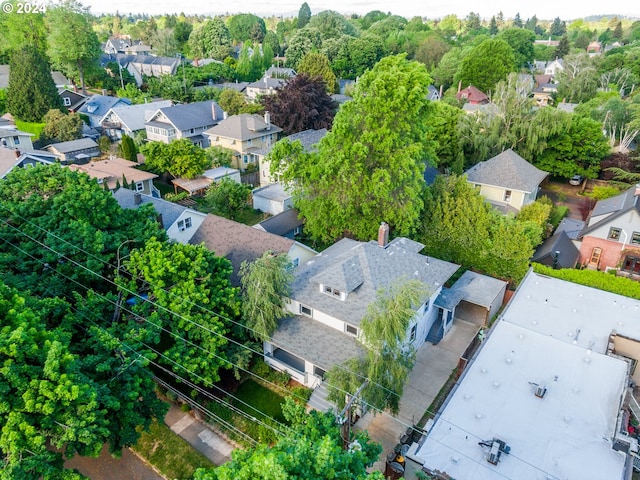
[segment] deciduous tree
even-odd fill
[[[235,220],[240,212],[249,206],[249,199],[251,192],[251,188],[247,185],[239,183],[225,177],[223,180],[212,185],[207,191],[205,199],[207,204],[211,209],[213,213],[230,219]]]
[[[61,142],[75,140],[81,138],[84,123],[79,115],[74,113],[64,114],[59,109],[50,110],[43,118],[45,126],[41,135],[48,141],[57,141]]]
[[[484,92],[488,92],[493,90],[497,82],[506,78],[509,73],[516,71],[516,66],[514,53],[512,48],[505,40],[499,39],[489,39],[484,41],[470,51],[461,62],[459,70],[456,75],[456,80],[462,82],[463,87],[472,85]]]
[[[224,21],[219,17],[215,17],[205,22],[204,24],[192,31],[189,37],[189,45],[191,54],[197,58],[213,58],[222,61],[231,54],[231,35]]]
[[[397,234],[405,235],[411,232],[420,216],[422,207],[421,194],[424,183],[422,176],[427,158],[432,156],[432,145],[425,135],[428,130],[431,107],[427,97],[427,88],[431,80],[424,66],[401,55],[385,58],[361,77],[355,88],[353,100],[342,105],[335,118],[332,130],[319,144],[318,154],[298,155],[290,162],[272,161],[272,172],[282,172],[283,180],[292,182],[297,205],[306,221],[306,231],[314,238],[332,241],[346,234],[362,239],[372,239],[381,220],[390,224]]]
[[[253,14],[247,13],[241,13],[232,16],[227,20],[227,24],[232,40],[236,42],[245,42],[251,40],[251,41],[262,42],[263,38],[266,33],[266,28],[264,19]]]
[[[336,93],[337,79],[331,67],[329,60],[326,55],[316,52],[310,52],[302,58],[298,64],[297,71],[298,74],[304,73],[311,78],[319,77],[323,79],[328,93]]]
[[[175,140],[168,144],[160,142],[149,142],[142,148],[142,152],[145,156],[145,162],[150,169],[160,174],[169,172],[168,173],[175,177],[192,178],[202,174],[205,170],[211,166],[210,160],[203,149],[195,145],[187,138]]]
[[[535,39],[535,34],[530,30],[519,28],[511,28],[502,31],[497,37],[506,41],[514,51],[515,63],[518,68],[526,68],[534,61],[534,55],[533,46]]]
[[[298,74],[287,82],[285,86],[278,90],[275,94],[262,97],[261,102],[265,110],[270,112],[273,123],[282,128],[284,133],[288,135],[309,129],[331,128],[332,122],[338,106],[327,93],[326,85],[320,77],[311,78],[305,74]]]
[[[88,18],[88,9],[74,0],[65,0],[65,2],[53,5],[48,8],[46,18],[49,31],[48,44],[48,54],[54,64],[59,66],[70,76],[78,76],[82,92],[86,93],[85,82],[85,70],[96,63],[101,53],[99,40],[92,28]]]
[[[291,261],[286,254],[275,254],[267,251],[262,257],[250,263],[243,262],[240,271],[242,287],[242,312],[244,322],[248,329],[251,336],[257,340],[265,341],[269,339],[277,327],[278,321],[286,316],[285,305],[285,299],[290,297],[290,285],[293,280],[293,274],[290,268]]]

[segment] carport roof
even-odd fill
[[[468,270],[461,276],[451,288],[450,291],[460,293],[461,299],[473,304],[485,307],[490,309],[498,295],[506,288],[506,282]]]

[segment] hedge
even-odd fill
[[[600,271],[594,270],[562,269],[556,269],[540,264],[532,263],[534,272],[551,277],[599,289],[605,291],[640,300],[640,282],[635,281],[625,277],[620,277]]]

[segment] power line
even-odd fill
[[[18,228],[11,225],[5,219],[4,223],[36,242],[94,275],[110,283],[117,288],[119,288],[140,299],[143,298],[136,292],[134,292],[108,278],[69,258],[65,255],[56,251],[51,247],[32,237]],[[207,331],[250,351],[259,356],[263,356],[264,352],[258,351],[246,345],[229,338],[175,312],[148,299],[144,299],[156,307],[164,310]],[[179,296],[167,289],[162,289],[162,291],[191,305],[199,308],[226,321],[246,329],[256,334],[255,330],[222,314],[214,311],[181,296]],[[73,244],[51,232],[33,223],[19,214],[15,214],[24,221],[43,231],[49,235],[77,249],[83,253],[113,268],[111,264],[100,258]],[[388,393],[387,398],[391,396],[400,397],[398,393],[373,380],[362,374],[348,369],[342,365],[336,364],[337,367],[348,373],[357,377],[362,381],[366,381]],[[3,207],[8,211],[13,213],[9,208]]]
[[[415,425],[411,425],[407,424],[401,420],[385,411],[378,408],[364,401],[360,402],[367,407],[382,414],[382,415],[386,415],[401,425],[407,428],[422,434],[423,432],[415,427]],[[481,462],[479,462],[474,459],[469,457],[465,454],[441,442],[434,438],[432,438],[435,442],[443,444],[447,448],[469,459],[473,462],[478,464],[484,466]],[[138,352],[132,349],[128,346],[112,335],[102,327],[101,327],[91,320],[86,317],[76,310],[74,310],[85,318],[86,318],[99,328],[100,328],[122,344],[122,345],[136,353],[141,356]],[[13,247],[25,254],[29,256],[36,261],[45,264],[42,260],[40,260],[35,257],[9,241],[5,239],[2,239],[4,242],[9,244]],[[528,465],[534,469],[539,471],[548,475],[548,473],[523,459],[514,455],[513,456],[510,452],[510,456]],[[78,263],[62,254],[59,254],[64,258],[85,269],[88,270],[95,275],[99,277],[109,281],[109,280],[102,276],[79,264]],[[16,229],[21,233],[37,243],[54,252],[54,253],[58,253],[53,249],[45,244],[33,238],[21,231],[22,230]],[[60,272],[56,272],[56,273],[77,284],[85,288],[89,287],[84,286],[77,281]],[[142,316],[130,311],[126,310],[137,317],[142,319],[154,325],[156,325],[152,322]],[[351,393],[329,384],[330,387],[335,388],[339,391],[349,395],[353,395]],[[465,432],[465,430],[453,423],[449,421],[442,419],[451,425]],[[187,383],[193,383],[183,378],[173,372],[171,375],[174,375],[181,379]],[[168,372],[167,370],[162,367],[151,360],[146,359],[151,363]],[[192,372],[184,366],[179,365],[190,373],[197,376],[198,375]],[[249,419],[253,421],[255,417],[251,417],[246,414],[246,412],[243,412]],[[167,310],[175,315],[180,316],[180,315],[170,310],[165,308]],[[108,301],[110,300],[99,294],[95,293]],[[152,304],[164,309],[163,307],[152,302]],[[477,438],[481,438],[474,434],[470,434]],[[267,415],[262,413],[265,417],[272,418]],[[5,219],[4,223],[10,226]],[[284,435],[282,432],[278,432],[279,434]],[[234,366],[233,362],[228,361]],[[184,340],[188,342],[187,338],[182,340]],[[428,413],[434,413],[427,410]],[[235,399],[232,395],[228,395]],[[202,407],[204,412],[206,409]],[[183,337],[178,336],[179,339]],[[149,347],[145,344],[149,348]]]

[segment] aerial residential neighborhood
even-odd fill
[[[288,12],[246,4],[251,13],[193,11],[195,4],[160,13],[160,5],[115,6],[61,1],[39,6],[6,0],[0,16],[0,480],[42,478],[227,480],[234,479],[589,479],[634,480],[640,478],[640,161],[640,18],[630,10],[614,14],[576,9],[570,16],[545,6],[499,11],[488,5],[471,6],[469,12],[426,13],[417,5],[364,9],[351,1],[335,11],[304,2]]]

